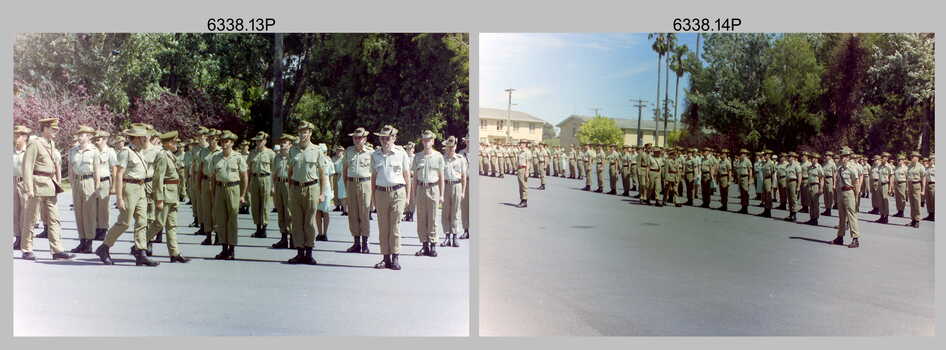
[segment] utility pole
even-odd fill
[[[505,90],[507,92],[508,96],[507,118],[506,123],[505,129],[506,127],[507,145],[512,143],[510,132],[511,118],[511,108],[512,104],[511,100],[512,92],[516,90],[512,88],[509,88]]]
[[[631,99],[630,102],[635,102],[634,106],[638,108],[639,110],[637,130],[637,146],[641,146],[642,140],[641,126],[642,112],[642,108],[647,105],[647,101],[643,99]]]
[[[599,110],[600,112],[601,108],[593,107],[595,108],[589,108],[595,112],[595,117],[599,117],[600,116],[599,114]]]

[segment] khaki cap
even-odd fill
[[[55,129],[59,129],[59,127],[58,122],[59,122],[58,118],[46,118],[44,119],[38,120],[42,127],[49,127]]]
[[[235,134],[228,130],[224,131],[223,131],[221,136],[220,137],[221,140],[227,140],[227,139],[231,140],[235,142],[238,138]]]
[[[421,138],[424,139],[436,139],[436,135],[430,130],[423,130],[425,131],[421,134]]]
[[[361,127],[357,127],[354,132],[348,134],[348,136],[357,137],[365,137],[369,136],[369,133],[365,128]]]
[[[172,131],[161,134],[159,137],[160,138],[162,142],[174,141],[178,141],[178,132],[176,131]]]
[[[456,137],[452,136],[450,136],[443,142],[443,146],[447,147],[450,146],[455,146],[457,145],[457,141]]]
[[[16,125],[13,130],[14,135],[19,134],[31,134],[33,131],[29,128],[23,125]]]
[[[397,134],[397,129],[390,125],[385,125],[379,132],[373,133],[377,136],[396,136]]]

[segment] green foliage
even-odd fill
[[[591,119],[580,127],[577,134],[577,138],[581,144],[598,144],[623,145],[623,133],[614,120],[610,118],[599,116]]]
[[[543,140],[556,138],[557,136],[555,129],[555,127],[551,124],[546,122],[543,126],[543,136],[542,138]]]

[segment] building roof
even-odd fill
[[[479,110],[479,117],[482,119],[496,119],[505,120],[507,117],[507,109],[485,108],[481,107]],[[526,113],[512,110],[509,117],[511,120],[518,121],[524,121],[542,123],[546,123],[546,121]]]
[[[619,128],[624,129],[632,129],[636,130],[638,126],[638,120],[636,119],[613,118],[607,117],[608,118],[614,120]],[[595,118],[591,116],[576,115],[572,115],[555,126],[560,127],[573,120],[578,120],[581,124]],[[657,130],[657,122],[653,120],[642,119],[640,122],[640,128],[643,130]],[[668,121],[668,126],[672,127],[673,121]]]

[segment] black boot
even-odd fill
[[[214,235],[215,240],[213,243],[213,245],[222,245],[221,240],[220,234],[219,233]]]
[[[831,216],[831,210],[830,208],[826,208],[821,214],[823,216]]]
[[[625,197],[629,196],[629,192],[630,191],[626,190],[622,193],[622,196],[626,196]]]
[[[800,213],[808,213],[808,208],[807,206],[803,206],[799,212]]]
[[[314,258],[312,252],[313,252],[313,248],[311,247],[307,247],[304,249],[305,253],[305,258],[304,263],[310,265],[317,265],[317,261]]]
[[[919,226],[919,222],[915,220],[911,220],[911,222],[907,225],[916,228],[920,227]]]
[[[267,229],[268,225],[267,224],[263,224],[262,227],[260,234],[260,238],[267,238]]]
[[[67,253],[63,252],[59,252],[61,253],[56,253],[52,254],[53,261],[54,260],[70,260],[74,258],[75,256],[76,255]]]
[[[288,248],[288,244],[287,235],[286,233],[281,233],[281,239],[275,243],[270,246],[274,249],[284,249]]]
[[[44,225],[44,230],[39,234],[34,237],[36,238],[48,238],[48,227]]]
[[[459,245],[457,241],[457,234],[452,234],[451,245],[451,247],[459,247]]]
[[[147,258],[144,251],[139,250],[135,252],[136,264],[136,266],[147,266],[151,267],[158,266],[160,263],[156,261],[153,261]]]
[[[422,249],[415,253],[415,256],[427,256],[429,253],[429,243],[427,242],[423,242],[423,246]]]
[[[902,210],[899,211],[893,216],[898,217],[904,217],[903,212]]]
[[[850,248],[855,248],[859,247],[859,240],[858,238],[854,238],[852,242],[847,246]]]
[[[835,245],[844,245],[843,241],[843,237],[836,237],[831,243]]]
[[[460,236],[460,239],[469,239],[469,231],[467,230],[465,230],[464,234]]]
[[[348,216],[348,214],[347,209],[346,211],[343,207],[341,216]]]
[[[867,213],[869,214],[878,214],[879,212],[879,208],[874,208]]]
[[[451,245],[450,242],[450,238],[451,234],[447,233],[442,241],[441,240],[440,246],[443,247],[447,247]]]
[[[884,223],[885,219],[884,221],[885,218],[882,214],[878,219],[873,222],[878,223]]]
[[[546,188],[544,184],[543,184],[539,186],[538,189],[539,190],[545,190]]]
[[[198,231],[197,231],[192,234],[197,235],[206,235],[207,233],[204,228],[204,225],[200,223]]]
[[[928,221],[934,221],[934,215],[932,212],[925,217],[921,220]]]
[[[14,251],[19,250],[21,250],[21,241],[20,236],[16,236],[13,245],[13,249]]]
[[[390,268],[391,264],[391,259],[389,254],[384,254],[383,256],[383,260],[380,262],[374,265],[374,268],[379,269]]]
[[[212,234],[210,233],[206,233],[206,238],[199,244],[208,246],[210,245],[213,245],[212,238]]]
[[[757,215],[760,217],[770,218],[771,216],[771,212],[769,209],[766,209],[760,214]]]
[[[812,218],[805,222],[805,224],[816,226],[818,225],[818,219],[816,219]]]
[[[317,241],[328,241],[327,234],[323,234],[321,235],[317,235],[316,240]]]
[[[432,257],[437,257],[438,255],[438,253],[436,251],[436,245],[434,242],[430,242],[427,256]]]
[[[31,252],[25,252],[21,254],[21,259],[25,260],[34,261],[36,260],[35,255]]]
[[[197,221],[196,216],[193,221],[189,226],[190,227],[199,227],[199,225]]]
[[[287,261],[288,264],[299,264],[304,262],[305,260],[305,250],[302,248],[297,248],[297,255]]]
[[[185,257],[182,255],[178,255],[176,256],[171,256],[169,262],[172,263],[178,262],[181,263],[186,263],[190,261],[190,259]]]
[[[594,192],[599,193],[603,193],[603,189],[602,187],[598,187]]]
[[[392,254],[391,258],[390,269],[395,270],[401,270],[401,266],[399,265],[398,258],[398,254]]]
[[[222,247],[221,252],[214,257],[215,260],[226,260],[229,254],[228,246],[226,245],[222,245]]]
[[[366,236],[364,236],[362,237],[361,238],[362,243],[361,248],[361,253],[365,254],[369,254],[370,252],[368,242],[368,237]]]
[[[590,186],[586,186],[581,189],[584,191],[590,191]]]
[[[109,247],[105,244],[101,244],[95,251],[95,254],[99,256],[100,260],[106,265],[113,265],[114,263],[110,257]]]
[[[261,230],[262,230],[260,225],[257,225],[256,229],[252,235],[251,236],[251,237],[256,238],[262,238],[261,235]]]
[[[360,253],[361,251],[361,237],[360,237],[355,236],[354,239],[353,245],[346,250],[346,252],[353,253]]]
[[[153,242],[154,243],[163,243],[163,230],[161,231],[159,231]]]
[[[519,208],[526,208],[527,206],[527,200],[522,200],[519,205]]]
[[[795,221],[795,213],[793,212],[791,212],[789,216],[785,218],[784,217],[784,221],[793,222]]]

